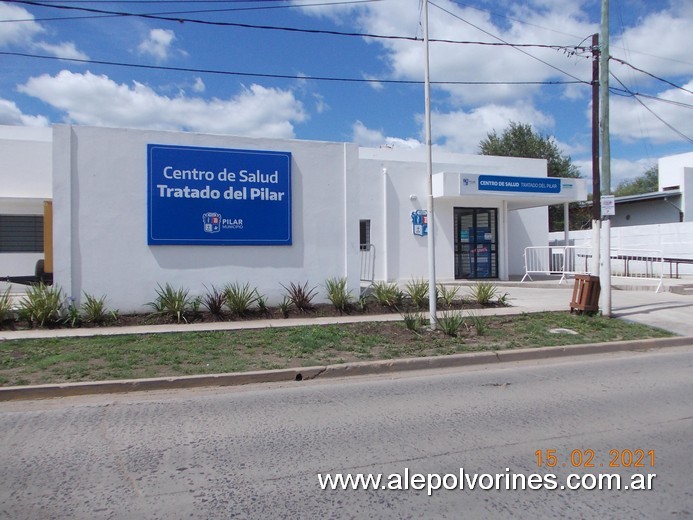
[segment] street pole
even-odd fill
[[[599,154],[600,146],[600,132],[599,128],[600,116],[600,84],[599,80],[600,68],[599,35],[595,33],[592,37],[592,51],[593,55],[592,70],[592,192],[593,196],[592,213],[592,260],[590,268],[590,273],[594,275],[598,275],[600,271],[600,240],[601,206],[600,167],[600,158]]]
[[[601,149],[601,154],[602,190],[606,196],[611,194],[610,151],[609,102],[609,0],[602,0],[600,38],[601,42],[600,69]],[[604,251],[600,273],[601,297],[601,307],[603,315],[610,317],[612,313],[611,296],[611,228],[610,217],[607,216],[604,221],[603,229],[604,241],[603,245]]]
[[[425,122],[427,165],[427,231],[429,294],[429,303],[430,325],[431,330],[435,330],[437,326],[437,303],[435,261],[435,232],[434,205],[432,185],[432,146],[430,100],[430,82],[428,16],[428,0],[423,0],[423,9],[424,40],[425,54]]]

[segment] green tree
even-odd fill
[[[531,125],[511,122],[508,126],[499,137],[495,130],[480,142],[480,153],[486,155],[547,159],[548,176],[553,177],[577,178],[581,176],[578,168],[572,164],[571,158],[561,153],[553,137],[537,133],[532,129]]]
[[[614,196],[624,196],[633,195],[656,192],[659,188],[658,181],[658,166],[652,166],[641,175],[633,179],[620,182],[613,192]]]
[[[547,159],[547,172],[549,177],[577,178],[581,177],[580,171],[572,162],[570,157],[561,153],[553,137],[535,132],[529,124],[511,122],[499,137],[495,130],[479,143],[480,153],[486,155]],[[581,229],[585,227],[585,223],[590,221],[589,211],[575,203],[570,205],[570,229]],[[549,231],[563,231],[563,206],[549,206]]]

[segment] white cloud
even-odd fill
[[[43,42],[37,42],[35,46],[57,57],[61,58],[87,60],[89,58],[86,54],[78,50],[73,42],[65,42],[58,44],[50,44]]]
[[[356,121],[352,126],[352,141],[364,147],[374,147],[387,146],[402,149],[414,149],[422,147],[423,143],[415,139],[405,139],[387,136],[380,130],[375,130],[367,128],[361,121]]]
[[[372,75],[368,74],[362,74],[363,78],[364,79],[369,80],[369,85],[373,90],[378,91],[382,91],[384,88],[382,81],[380,81]]]
[[[530,124],[538,131],[544,132],[554,124],[553,119],[528,105],[519,104],[513,107],[498,105],[489,105],[466,112],[461,110],[452,112],[432,112],[432,123],[433,141],[437,149],[453,152],[474,154],[479,153],[479,143],[494,131],[501,133],[508,127],[511,121]],[[360,145],[374,147],[385,145],[401,148],[417,148],[423,145],[423,139],[404,139],[385,135],[381,130],[370,129],[358,120],[352,127],[352,140]],[[423,138],[424,128],[423,115],[419,114],[417,118],[421,128],[420,134]]]
[[[331,108],[326,102],[323,95],[316,93],[312,94],[315,104],[315,109],[318,114],[321,114],[327,111]]]
[[[612,192],[622,181],[629,181],[641,176],[650,168],[657,165],[657,161],[647,158],[634,160],[624,159],[612,159],[610,164],[611,180],[611,188]],[[573,165],[579,169],[583,178],[588,181],[588,191],[592,191],[591,181],[593,176],[591,159],[582,161],[573,161]]]
[[[501,4],[483,3],[489,10],[479,9],[451,0],[440,0],[429,7],[430,38],[499,43],[497,37],[507,42],[589,47],[591,35],[598,31],[599,1],[578,2],[571,0],[503,0]],[[526,110],[512,117],[515,121],[545,126],[535,106],[553,110],[560,121],[575,121],[580,115],[561,112],[560,98],[568,100],[573,108],[581,98],[588,105],[591,88],[584,84],[549,87],[534,85],[433,85],[433,95],[439,115],[434,130],[448,147],[472,151],[490,127],[504,128],[494,120],[508,121],[500,113],[516,111],[519,99]],[[587,51],[578,56],[557,49],[497,47],[468,44],[432,43],[430,49],[431,81],[470,82],[504,82],[591,79],[591,57]],[[693,80],[693,61],[689,58],[690,22],[693,17],[693,2],[686,0],[651,1],[637,0],[627,6],[632,19],[619,19],[618,30],[611,37],[611,54],[647,71],[681,84]],[[422,37],[420,0],[399,0],[397,10],[388,1],[302,9],[305,14],[328,18],[366,33]],[[623,140],[648,140],[654,143],[679,142],[681,138],[632,100],[612,96],[612,133]],[[386,67],[380,75],[396,79],[423,80],[423,50],[421,41],[369,40]],[[652,93],[691,105],[691,95],[680,91],[652,92],[653,87],[663,89],[662,83],[612,61],[612,72],[636,91]],[[644,100],[656,114],[689,137],[693,137],[693,119],[688,108]],[[463,122],[471,135],[460,135],[453,130]],[[566,142],[566,148],[577,152],[585,147]]]
[[[0,98],[0,124],[5,125],[30,126],[48,126],[49,122],[44,116],[30,116],[22,113],[21,111],[14,102]]]
[[[55,76],[45,75],[31,78],[27,83],[18,87],[20,92],[40,99],[46,103],[65,112],[67,121],[87,125],[194,131],[264,137],[295,138],[294,124],[306,120],[307,115],[300,101],[296,99],[291,91],[252,85],[231,99],[204,99],[180,96],[170,97],[160,95],[150,87],[136,82],[132,85],[118,84],[106,76],[89,73],[79,74],[64,70]]]
[[[637,140],[647,140],[653,143],[665,143],[685,140],[651,113],[652,112],[674,128],[689,138],[693,140],[693,119],[690,108],[684,108],[671,103],[683,103],[689,105],[693,104],[693,95],[678,89],[672,88],[659,93],[656,97],[673,102],[668,103],[641,97],[643,103],[653,112],[646,109],[634,99],[627,97],[620,97],[612,96],[610,103],[610,134],[627,142]],[[689,91],[693,91],[693,80],[682,86]]]
[[[509,125],[511,121],[529,124],[539,131],[552,127],[554,123],[553,119],[529,105],[519,104],[515,106],[489,105],[468,111],[458,111],[446,113],[433,112],[432,119],[433,140],[437,142],[442,140],[441,147],[449,151],[465,153],[479,153],[479,143],[495,130],[500,135]]]
[[[449,0],[442,0],[436,3],[443,9],[429,7],[430,39],[495,43],[505,42],[562,45],[576,45],[586,36],[595,32],[598,27],[588,22],[578,7],[572,7],[570,2],[543,2],[542,8],[525,9],[525,3],[509,4],[506,11],[511,20],[504,25],[497,24],[488,11],[462,6]],[[511,47],[432,42],[430,48],[431,81],[462,82],[498,82],[545,81],[551,79],[572,79],[550,65],[581,79],[590,79],[589,60],[568,56],[564,53],[553,49],[530,48],[519,50]],[[360,9],[358,19],[366,33],[421,37],[420,17],[417,0],[410,0],[396,10],[387,2],[367,4]],[[400,79],[422,80],[424,47],[420,41],[378,40],[372,44],[381,46],[384,54],[383,58],[392,77]],[[454,103],[496,103],[509,102],[535,95],[541,88],[536,85],[445,85],[440,87],[450,95]],[[512,21],[514,16],[528,23]],[[546,28],[560,28],[560,33]],[[306,14],[314,11],[306,9]]]
[[[159,61],[164,61],[168,59],[170,55],[172,44],[176,38],[175,34],[172,30],[164,29],[151,29],[147,38],[140,43],[137,50],[142,54],[150,55]]]
[[[670,7],[649,14],[638,21],[638,25],[627,28],[620,34],[615,36],[610,47],[610,54],[626,61],[639,68],[656,75],[686,75],[690,77],[693,73],[693,62],[690,58],[690,46],[684,43],[690,41],[690,23],[693,16],[693,5],[690,1],[673,2]],[[626,78],[637,77],[644,81],[651,81],[643,76],[624,71],[614,64],[614,68],[620,71],[616,74]]]
[[[194,92],[201,93],[205,91],[206,90],[206,86],[203,80],[199,77],[197,77],[192,87]]]
[[[26,10],[18,6],[4,2],[0,2],[0,20],[7,21],[6,23],[0,23],[0,47],[17,44],[22,45],[29,44],[37,34],[41,34],[44,30],[40,25],[34,21],[34,16]],[[27,20],[25,21],[9,22],[11,20]]]
[[[649,159],[640,159],[635,161],[622,159],[616,159],[611,161],[610,169],[611,173],[611,190],[615,189],[620,182],[629,181],[641,176],[650,168],[657,165],[656,161]]]
[[[45,32],[44,28],[34,21],[34,16],[23,8],[4,2],[0,2],[0,20],[7,23],[0,23],[0,47],[18,46],[33,50],[39,49],[57,57],[72,59],[89,59],[86,54],[78,50],[73,42],[50,43],[35,39]],[[11,24],[10,20],[19,20]]]

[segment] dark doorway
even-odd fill
[[[454,208],[455,256],[455,279],[471,279],[498,278],[498,239],[497,234],[498,210],[494,208]]]

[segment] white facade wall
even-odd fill
[[[680,212],[677,204],[673,202],[665,200],[645,200],[645,201],[622,203],[616,205],[616,213],[612,218],[612,227],[634,226],[680,222]]]
[[[611,249],[645,250],[649,251],[656,250],[661,251],[663,257],[674,258],[686,258],[693,259],[693,222],[682,222],[661,224],[636,226],[616,227],[611,227]],[[582,230],[580,231],[570,231],[569,239],[570,245],[591,247],[591,230]],[[563,244],[564,233],[549,233],[549,239],[552,243]],[[681,264],[679,268],[680,274],[693,274],[693,265]],[[668,275],[668,266],[665,266],[665,271]]]
[[[681,199],[681,209],[684,213],[683,218],[683,222],[693,222],[693,152],[686,153],[660,158],[658,163],[659,177],[659,191],[665,191],[672,188],[678,187],[682,194]]]
[[[53,139],[54,243],[54,281],[79,302],[85,291],[96,296],[106,295],[109,306],[125,312],[146,310],[146,303],[155,300],[157,284],[188,288],[193,295],[202,295],[213,285],[220,287],[229,282],[248,282],[266,296],[270,304],[276,304],[286,294],[281,284],[308,282],[309,287],[318,286],[319,294],[315,301],[326,301],[323,282],[330,277],[348,277],[350,289],[357,295],[359,286],[359,254],[358,205],[353,203],[358,197],[358,148],[352,144],[294,141],[135,130],[56,126]],[[147,146],[150,142],[157,144],[292,152],[293,246],[151,246],[147,244]]]
[[[325,301],[324,280],[335,277],[347,277],[351,292],[358,294],[360,273],[359,219],[371,220],[371,241],[376,247],[375,280],[405,282],[428,275],[428,238],[412,234],[411,211],[426,209],[427,176],[424,150],[360,149],[355,144],[280,140],[156,131],[57,126],[28,140],[32,146],[7,147],[13,169],[23,165],[43,179],[51,179],[48,187],[27,189],[25,193],[40,203],[53,196],[54,282],[79,303],[85,293],[107,297],[109,306],[122,312],[146,311],[148,302],[155,300],[157,285],[189,288],[191,295],[203,295],[211,286],[221,287],[230,282],[249,283],[267,297],[270,305],[280,302],[285,294],[283,286],[293,282],[320,289],[316,301]],[[147,144],[292,153],[292,246],[207,245],[151,245],[147,243]],[[502,193],[457,196],[454,189],[439,193],[435,198],[436,272],[439,281],[454,281],[454,208],[496,208],[498,211],[498,279],[506,279],[524,273],[523,248],[548,243],[547,206],[541,197],[536,199],[537,208],[511,209],[536,205],[530,194],[521,201]],[[546,178],[546,161],[434,152],[433,173],[478,174]],[[9,275],[32,275],[36,258],[20,258],[25,266]],[[5,202],[9,205],[22,203],[21,182]]]
[[[0,215],[43,215],[43,201],[52,199],[51,171],[52,167],[52,129],[47,127],[0,126],[0,170],[1,174],[0,205]],[[44,256],[40,253],[0,253],[0,276],[18,276],[33,275],[36,262]]]
[[[399,281],[403,283],[415,278],[428,278],[427,237],[415,236],[412,232],[410,215],[413,210],[426,209],[427,181],[424,150],[369,149],[361,148],[359,152],[360,160],[361,211],[360,218],[371,220],[371,241],[376,247],[375,280]],[[498,208],[499,279],[506,279],[510,276],[524,273],[523,251],[526,246],[547,244],[548,235],[548,216],[546,207],[509,211],[505,211],[504,201],[497,198],[480,197],[475,207]],[[546,161],[541,160],[444,153],[434,153],[433,172],[456,172],[534,177],[547,177]],[[435,198],[436,278],[442,281],[454,280],[454,207],[469,207],[453,197]]]

